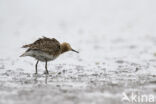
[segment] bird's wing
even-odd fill
[[[31,44],[25,45],[22,47],[26,48],[30,48],[27,50],[29,50],[33,49],[38,50],[49,53],[50,54],[56,55],[55,54],[60,52],[60,43],[54,38],[51,39],[46,37],[42,37],[44,38],[40,38],[33,43]]]
[[[22,48],[29,48],[33,46],[37,45],[44,41],[50,39],[46,37],[42,37],[44,38],[40,38],[34,42],[30,44],[23,45]],[[56,40],[56,39],[55,38],[55,40]]]

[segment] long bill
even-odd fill
[[[79,53],[79,52],[73,49],[71,51],[78,53]]]

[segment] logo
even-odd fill
[[[125,102],[138,103],[148,103],[155,102],[155,96],[151,94],[147,95],[148,94],[141,94],[137,93],[137,94],[133,92],[129,94],[127,94],[124,92],[122,93],[122,97],[121,101]]]

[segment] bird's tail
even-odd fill
[[[22,48],[27,48],[31,45],[29,44],[27,45],[23,45]]]
[[[27,55],[24,53],[18,57],[23,57]]]

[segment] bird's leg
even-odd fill
[[[36,72],[34,73],[37,74],[37,68],[39,60],[37,60],[35,67]]]
[[[45,74],[49,74],[47,67],[47,61],[46,59],[45,67],[46,71]]]

